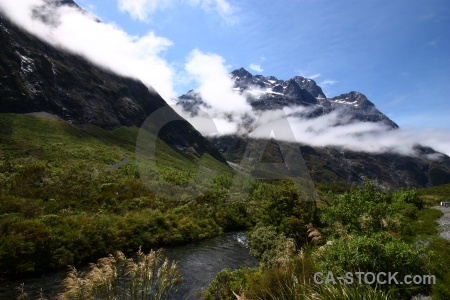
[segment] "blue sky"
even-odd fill
[[[142,36],[150,31],[171,41],[172,45],[166,49],[162,55],[175,69],[182,69],[190,52],[195,48],[205,53],[212,53],[222,56],[229,71],[243,66],[254,74],[272,75],[282,79],[288,79],[298,74],[312,78],[321,85],[328,97],[334,96],[354,90],[362,92],[381,110],[402,126],[441,128],[450,128],[449,116],[450,110],[450,26],[450,1],[360,1],[349,0],[341,1],[318,0],[280,1],[196,1],[192,0],[164,1],[149,0],[149,5],[156,5],[140,18],[130,10],[120,9],[118,1],[93,0],[78,0],[81,6],[96,15],[104,22],[113,22],[129,34]],[[177,95],[195,87],[195,82],[181,80],[174,85]],[[227,3],[231,9],[226,12],[220,11],[218,2]],[[260,66],[262,73],[251,69],[251,64]],[[145,1],[120,0],[131,4]]]
[[[416,155],[414,145],[421,144],[450,155],[450,102],[446,99],[450,93],[450,1],[320,0],[264,1],[218,0],[76,0],[89,14],[85,14],[71,6],[53,6],[48,0],[0,0],[0,11],[24,29],[54,45],[84,57],[93,63],[121,75],[137,78],[163,96],[170,105],[173,99],[191,89],[196,89],[208,106],[204,115],[190,120],[184,111],[179,112],[205,135],[242,133],[244,123],[250,116],[255,122],[251,134],[257,134],[260,127],[271,127],[279,132],[286,132],[285,111],[270,111],[263,113],[252,110],[245,97],[232,91],[233,83],[227,74],[236,68],[245,67],[254,74],[272,75],[286,80],[298,74],[315,80],[329,97],[356,90],[364,94],[383,112],[402,127],[397,131],[388,130],[380,123],[356,122],[335,126],[339,114],[332,113],[312,119],[288,118],[296,140],[315,146],[338,146],[353,150],[376,152],[392,151],[407,155]],[[33,11],[37,8],[52,13],[55,23],[49,24],[33,17]],[[291,106],[292,113],[306,108]],[[290,141],[292,137],[279,137]]]

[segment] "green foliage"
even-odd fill
[[[393,194],[393,201],[403,203],[412,204],[418,208],[416,209],[421,209],[423,208],[425,203],[423,199],[416,190],[410,189],[400,189]]]
[[[339,239],[331,240],[325,245],[318,248],[314,255],[317,262],[317,267],[323,272],[331,271],[335,274],[343,274],[346,272],[355,272],[359,271],[376,273],[379,272],[398,272],[402,276],[410,274],[414,275],[423,273],[423,265],[421,257],[422,251],[413,245],[407,244],[396,238],[384,233],[379,233],[369,236],[353,236],[346,239]]]
[[[428,261],[427,266],[429,274],[432,274],[436,276],[437,280],[436,284],[432,286],[432,295],[433,299],[443,300],[444,299],[450,299],[450,271],[448,267],[446,267],[450,265],[450,242],[444,239],[439,237],[434,237],[430,242],[427,248]]]
[[[260,225],[248,234],[249,238],[250,254],[260,259],[260,269],[269,269],[285,265],[289,263],[296,249],[294,240],[290,238],[287,238],[283,235],[277,234],[273,226],[265,227]]]
[[[169,183],[185,183],[193,179],[199,166],[212,170],[220,176],[214,177],[213,184],[203,196],[192,199],[189,195],[179,194],[179,201],[162,198],[147,188],[141,180],[135,156],[136,139],[139,129],[135,127],[117,129],[110,132],[91,125],[78,128],[61,121],[48,120],[25,115],[0,114],[0,122],[9,128],[1,134],[0,157],[0,268],[9,275],[63,268],[68,265],[85,263],[118,249],[128,253],[140,246],[146,249],[165,244],[174,245],[211,237],[227,230],[247,227],[254,221],[249,215],[248,207],[240,200],[239,192],[231,199],[227,193],[234,174],[229,167],[206,155],[195,161],[160,141],[157,145],[157,158],[155,184],[162,187]],[[122,160],[124,156],[128,156],[128,162],[113,171],[109,166]],[[202,190],[203,181],[192,183],[192,189]]]
[[[284,235],[284,223],[279,221],[279,216],[292,210],[294,206],[285,205],[290,201],[282,201],[277,205],[268,201],[264,202],[263,221],[248,234],[252,254],[260,259],[260,269],[247,278],[240,294],[233,291],[243,299],[410,299],[414,293],[431,293],[438,299],[448,299],[448,273],[442,266],[450,264],[448,241],[432,238],[437,233],[435,220],[443,214],[436,210],[424,208],[424,203],[416,191],[403,189],[393,192],[383,192],[370,181],[366,181],[364,186],[350,190],[342,195],[327,194],[329,205],[319,210],[324,227],[318,229],[311,224],[302,229],[309,235],[314,232],[305,242],[317,236],[328,241],[324,245],[311,243],[298,249],[292,239],[288,238]],[[312,276],[317,271],[327,274],[330,270],[336,277],[349,272],[397,273],[399,279],[406,275],[436,274],[438,284],[431,286],[421,285],[387,285],[381,287],[355,284],[351,285],[313,285]],[[221,286],[228,286],[226,279],[232,275],[222,278]],[[272,214],[267,211],[266,206],[275,210]],[[283,187],[279,186],[269,189],[271,196],[274,189]],[[260,185],[257,190],[262,190]]]
[[[435,205],[439,205],[441,201],[450,201],[450,184],[442,184],[444,185],[439,185],[427,188],[423,188],[419,190],[418,189],[418,194],[423,198],[424,198],[427,204],[431,206]]]
[[[236,299],[236,295],[238,295],[248,288],[248,283],[251,279],[253,277],[259,273],[256,270],[247,268],[239,268],[238,270],[232,271],[228,269],[224,269],[217,274],[215,278],[210,284],[207,290],[204,295],[204,299],[209,300],[217,299],[228,300],[232,300]]]
[[[278,231],[288,236],[294,237],[298,243],[303,243],[306,241],[305,226],[313,220],[315,209],[315,201],[310,201],[293,181],[285,180],[276,185],[273,185],[268,192],[262,206],[261,219],[261,223],[266,226],[272,226],[276,227]]]
[[[339,196],[335,196],[332,203],[329,207],[325,208],[321,216],[321,220],[328,226],[330,230],[336,234],[353,234],[370,235],[382,231],[391,232],[397,234],[408,234],[410,231],[408,219],[412,219],[416,218],[417,211],[422,205],[421,200],[414,191],[401,190],[393,194],[388,192],[384,192],[376,188],[373,182],[366,181],[363,187],[356,188]]]
[[[434,236],[438,234],[437,224],[436,220],[440,218],[444,214],[440,211],[435,209],[425,208],[417,212],[417,219],[411,222],[411,228],[414,234],[414,239],[426,239],[430,236]]]
[[[335,285],[327,284],[319,285],[314,288],[315,293],[308,298],[311,300],[342,300],[340,299],[353,300],[367,299],[376,300],[385,300],[392,299],[395,297],[391,297],[389,292],[384,292],[384,291],[365,284],[349,285],[339,284]]]

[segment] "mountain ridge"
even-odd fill
[[[354,185],[362,183],[366,177],[373,179],[380,185],[388,188],[411,187],[422,187],[450,183],[450,157],[439,153],[430,148],[417,145],[414,149],[416,156],[409,156],[391,152],[379,153],[371,153],[346,149],[335,146],[319,147],[308,145],[304,143],[297,143],[297,147],[301,151],[314,182],[321,184]],[[281,80],[273,76],[253,75],[243,67],[230,72],[229,76],[234,82],[233,90],[237,93],[244,95],[254,111],[259,112],[281,109],[285,107],[296,106],[306,107],[303,111],[291,115],[302,120],[315,118],[335,112],[338,116],[333,126],[350,124],[355,122],[362,123],[368,122],[382,124],[388,130],[396,130],[400,127],[380,111],[376,107],[364,94],[354,91],[328,98],[317,83],[313,80],[300,76],[295,76],[288,80]],[[246,134],[237,133],[227,135],[210,137],[211,142],[217,146],[228,160],[234,163],[240,163],[250,139]],[[179,97],[178,105],[182,106],[185,111],[195,115],[201,105],[208,106],[202,99],[199,92],[192,90]],[[272,140],[269,151],[272,162],[279,162],[284,160],[280,155],[282,147]],[[437,160],[434,156],[441,156]]]
[[[245,96],[248,102],[254,110],[264,111],[265,110],[272,110],[290,106],[301,106],[309,108],[308,112],[302,115],[302,117],[310,118],[325,115],[335,111],[341,111],[348,116],[352,116],[348,121],[381,122],[392,129],[399,128],[397,124],[376,108],[375,104],[370,101],[366,96],[359,92],[353,91],[330,98],[327,98],[321,87],[312,79],[307,78],[300,76],[295,76],[287,80],[281,80],[273,76],[254,75],[244,68],[240,68],[231,72],[229,75],[234,82],[233,90],[238,93]],[[199,94],[192,90],[187,93],[179,97],[179,103],[186,111],[195,112],[200,105],[205,105]]]

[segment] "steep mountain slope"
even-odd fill
[[[19,28],[0,13],[0,83],[0,113],[29,113],[42,111],[56,115],[72,124],[92,124],[109,130],[125,126],[140,126],[150,114],[160,108],[168,107],[166,103],[155,91],[148,88],[139,81],[131,78],[125,78],[93,65],[81,57],[55,48]],[[159,136],[168,143],[175,146],[179,149],[193,149],[196,155],[210,154],[221,162],[225,162],[219,151],[206,140],[184,119],[166,124]],[[181,119],[178,115],[170,108],[165,111],[167,119]],[[61,1],[62,5],[76,5],[71,1]],[[39,15],[45,20],[46,15]]]
[[[321,184],[338,186],[358,184],[368,177],[377,181],[379,185],[392,188],[405,187],[422,187],[450,183],[450,158],[442,154],[439,159],[430,159],[430,154],[437,154],[433,149],[417,146],[415,150],[417,155],[413,157],[390,153],[382,153],[374,154],[363,152],[351,151],[334,147],[312,147],[302,144],[298,144],[314,181]],[[313,80],[299,76],[294,77],[286,81],[278,79],[272,76],[253,75],[241,67],[228,75],[234,82],[234,91],[245,96],[255,112],[275,110],[285,107],[298,106],[306,108],[293,116],[304,120],[326,115],[332,112],[337,113],[339,125],[355,122],[376,122],[384,124],[390,130],[397,130],[398,125],[377,109],[373,103],[362,94],[354,91],[331,98],[327,98],[321,88]],[[242,160],[249,139],[244,135],[233,135],[210,138],[212,142],[219,147],[226,158],[234,163]],[[199,93],[195,91],[190,91],[179,98],[179,104],[187,111],[195,113],[201,105],[205,105]],[[276,141],[272,141],[267,147],[263,159],[269,162],[283,162],[281,147]]]

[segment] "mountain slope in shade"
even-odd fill
[[[81,57],[56,48],[44,42],[13,24],[4,16],[0,12],[0,82],[0,112],[7,113],[21,113],[44,112],[51,113],[73,124],[92,124],[105,129],[114,129],[123,126],[140,126],[149,115],[160,108],[168,107],[166,103],[154,90],[150,89],[137,80],[120,76],[96,66]],[[207,152],[220,161],[226,163],[218,150],[187,122],[182,119],[168,124],[161,131],[160,136],[163,140],[181,150],[188,149],[196,155],[202,155]],[[181,119],[172,109],[165,110],[168,119]],[[61,1],[62,5],[76,5],[70,0]]]

